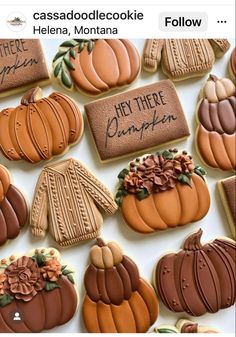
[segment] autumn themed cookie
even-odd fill
[[[36,39],[0,39],[0,97],[11,95],[20,92],[24,91],[35,85],[45,85],[49,83],[50,79],[44,55],[40,41]]]
[[[236,257],[236,242],[226,237],[218,238],[213,241],[203,245],[200,240],[202,235],[202,229],[191,235],[185,240],[182,250],[164,255],[159,261],[156,267],[154,275],[154,281],[159,297],[168,309],[175,312],[185,312],[190,315],[195,316],[200,316],[206,313],[215,313],[222,309],[228,308],[234,305],[236,298],[236,271],[235,267]]]
[[[111,242],[105,244],[103,240],[98,237],[96,245],[91,248],[90,255],[90,264],[86,271],[84,279],[86,294],[83,304],[83,318],[87,332],[100,333],[143,333],[148,331],[152,324],[156,321],[158,313],[158,302],[154,291],[150,284],[145,281],[139,274],[136,264],[128,257],[124,255],[117,243]]]
[[[195,322],[185,319],[179,319],[176,324],[177,325],[164,325],[164,324],[159,326],[154,329],[154,332],[159,333],[218,333],[219,331],[214,328],[203,326],[202,326]]]
[[[217,183],[220,195],[225,211],[230,227],[232,234],[233,238],[236,239],[236,177],[234,174],[234,176],[226,178],[221,180]]]
[[[22,227],[27,223],[28,217],[28,207],[24,197],[20,191],[13,185],[11,177],[9,172],[4,166],[0,165],[0,246],[6,243],[8,239],[12,239],[16,238],[19,234]]]
[[[228,69],[231,81],[232,80],[235,84],[236,82],[236,48],[235,46],[231,53],[230,58],[228,65]]]
[[[130,162],[128,169],[124,169],[118,174],[119,182],[119,187],[116,196],[116,201],[120,208],[124,219],[128,226],[138,232],[145,234],[178,226],[182,226],[201,219],[207,214],[210,204],[210,197],[205,178],[206,173],[202,167],[194,165],[192,156],[185,151],[179,151],[176,149],[170,149],[153,154],[149,154],[137,158]]]
[[[78,296],[74,284],[73,272],[66,265],[62,265],[59,252],[53,248],[41,248],[33,250],[27,254],[18,256],[12,255],[8,258],[3,258],[0,262],[0,331],[3,333],[34,333],[53,328],[66,323],[74,316],[78,303]]]
[[[62,247],[73,245],[83,240],[87,240],[99,236],[103,220],[97,205],[108,214],[113,214],[118,209],[112,195],[104,185],[78,161],[74,159],[67,159],[45,167],[40,175],[36,188],[32,205],[30,224],[33,236],[44,237],[48,228],[54,240]]]
[[[138,77],[140,70],[140,58],[137,50],[133,44],[127,39],[100,39],[94,40],[74,39],[63,42],[60,46],[59,50],[53,59],[54,77],[58,79],[63,86],[69,90],[76,89],[91,96],[100,95],[112,89],[119,88],[130,84]]]
[[[218,79],[215,75],[210,75],[200,94],[200,100],[197,109],[197,121],[196,144],[199,154],[204,162],[209,166],[213,168],[218,168],[226,171],[235,170],[236,166],[236,119],[235,115],[236,111],[236,104],[235,87],[231,80],[226,78]]]
[[[20,105],[14,108],[9,108],[5,109],[0,112],[0,150],[5,157],[12,161],[23,160],[32,163],[37,163],[43,160],[49,160],[54,156],[63,154],[69,147],[79,141],[83,132],[83,120],[82,115],[78,107],[72,99],[61,93],[54,92],[48,97],[42,97],[42,93],[41,88],[37,87],[28,91],[22,98]]]
[[[149,72],[156,72],[161,62],[161,64],[163,73],[169,78],[174,81],[179,81],[194,77],[203,76],[209,72],[210,72],[215,61],[215,57],[221,57],[229,49],[230,45],[226,39],[149,39],[146,42],[143,53],[143,69]]]

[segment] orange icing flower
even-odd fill
[[[0,276],[0,295],[3,295],[5,292],[5,284],[4,284],[7,278],[5,274],[6,273],[1,273]]]
[[[61,269],[61,265],[57,259],[55,258],[53,258],[46,261],[44,266],[41,268],[41,272],[43,276],[44,279],[48,279],[50,281],[57,281],[61,274],[62,274]]]

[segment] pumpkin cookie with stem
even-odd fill
[[[41,88],[37,87],[28,91],[22,98],[20,105],[15,108],[9,108],[5,109],[0,112],[0,150],[7,159],[15,161],[20,160],[24,160],[31,163],[37,163],[43,160],[49,160],[54,156],[63,154],[70,146],[76,144],[80,139],[83,133],[84,125],[82,115],[78,107],[72,99],[62,93],[54,92],[48,97],[42,97],[42,93]]]
[[[138,77],[140,70],[140,58],[137,50],[133,44],[127,39],[92,39],[88,40],[84,39],[74,39],[63,42],[60,46],[59,49],[53,60],[54,77],[67,89],[71,90],[76,89],[90,96],[95,96],[103,94],[113,89],[123,87],[132,83]]]
[[[192,156],[185,151],[180,152],[176,149],[169,149],[171,150],[160,151],[155,154],[149,154],[137,158],[130,163],[128,169],[124,169],[119,173],[118,177],[120,181],[118,190],[116,196],[116,201],[120,208],[124,219],[128,226],[134,230],[143,234],[154,233],[152,232],[185,225],[200,220],[207,214],[210,206],[210,197],[207,185],[205,179],[205,170],[199,166],[194,166]]]
[[[157,333],[218,333],[219,331],[214,328],[210,327],[202,326],[195,322],[185,319],[179,319],[175,325],[169,325],[163,324],[155,328],[154,327],[154,332]]]
[[[66,265],[62,265],[59,252],[53,248],[41,248],[34,249],[27,254],[18,256],[12,255],[7,259],[0,260],[0,331],[3,333],[15,332],[20,333],[35,333],[50,329],[68,322],[75,314],[78,304],[78,294],[74,284],[75,284],[73,273]]]
[[[185,312],[190,315],[195,316],[200,316],[206,313],[215,313],[222,309],[228,308],[234,305],[236,298],[236,271],[235,267],[236,257],[236,245],[235,241],[225,237],[215,239],[214,241],[204,244],[201,243],[202,229],[186,238],[184,242],[182,250],[164,255],[158,262],[154,270],[154,283],[158,294],[164,305],[170,310],[174,312]]]
[[[218,79],[215,75],[210,75],[209,78],[201,90],[199,102],[197,106],[197,117],[196,146],[198,153],[205,164],[213,168],[217,168],[222,170],[229,171],[236,169],[236,99],[236,90],[235,86],[231,80],[226,78]]]
[[[156,320],[158,315],[158,302],[154,290],[151,285],[144,280],[139,274],[136,264],[128,257],[123,254],[121,249],[116,242],[106,243],[99,237],[96,245],[91,248],[90,255],[90,264],[86,271],[84,279],[86,294],[83,304],[83,317],[86,329],[90,332],[97,333],[143,333],[147,331]]]
[[[228,64],[228,69],[229,75],[231,79],[235,84],[236,82],[236,48],[235,46],[233,50],[232,50]]]

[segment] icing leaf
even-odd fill
[[[68,40],[64,42],[59,46],[64,47],[73,47],[77,45],[77,41],[73,40]]]
[[[125,177],[129,172],[129,170],[125,168],[126,169],[124,169],[118,174],[118,178],[120,179],[124,179]]]
[[[157,328],[153,331],[160,333],[177,333],[174,329],[166,328]]]
[[[190,176],[189,178],[186,174],[182,174],[182,172],[178,177],[178,179],[180,183],[189,185],[191,188],[191,181]]]
[[[67,275],[72,273],[74,272],[68,269],[64,269],[63,271],[62,269],[62,274],[65,275]]]
[[[139,200],[141,200],[149,196],[149,193],[146,188],[142,189],[136,194],[136,195]]]
[[[56,66],[54,70],[54,76],[57,77],[58,76],[60,71],[62,67],[62,63],[60,61]]]
[[[69,50],[71,51],[69,52],[70,56],[74,59],[76,58],[76,53],[74,49],[73,48]]]
[[[63,265],[61,268],[61,272],[62,271],[67,268],[67,265]]]
[[[164,150],[161,154],[165,159],[173,159],[173,154],[169,151],[168,150]]]
[[[2,307],[6,306],[6,305],[11,303],[13,301],[14,297],[13,297],[9,294],[3,294],[5,295],[1,295],[0,298],[0,307]]]
[[[67,57],[64,57],[63,59],[67,67],[72,70],[75,70],[75,67],[70,61]]]
[[[46,256],[44,254],[38,253],[40,254],[34,254],[36,255],[32,256],[32,259],[36,262],[39,267],[43,266],[46,260]]]
[[[71,88],[73,84],[70,76],[68,72],[63,69],[62,68],[61,75],[61,79],[64,86],[70,89]]]
[[[73,278],[72,274],[68,274],[67,277],[69,281],[73,284],[75,284],[74,278]]]
[[[93,49],[93,44],[94,46],[93,41],[89,41],[87,45],[87,50],[89,54],[91,53]]]
[[[66,54],[66,51],[61,51],[57,52],[57,53],[54,58],[53,61],[54,62],[58,59]]]
[[[196,166],[194,169],[194,172],[198,175],[204,180],[204,175],[206,175],[206,171],[200,166]]]
[[[79,53],[83,51],[84,47],[84,41],[81,41],[79,44],[78,53],[79,51]]]
[[[50,291],[56,288],[62,288],[55,282],[46,281],[45,284],[44,288],[46,291]]]

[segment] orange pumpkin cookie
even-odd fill
[[[140,58],[138,52],[133,44],[128,39],[108,39],[88,40],[74,39],[66,41],[59,46],[59,51],[54,58],[53,63],[54,73],[54,77],[58,79],[62,85],[68,89],[77,89],[88,95],[100,95],[112,89],[131,84],[137,77],[140,71]]]
[[[18,189],[12,184],[10,175],[8,171],[4,166],[0,165],[0,245],[5,244],[8,239],[12,239],[16,238],[19,234],[22,227],[27,223],[28,217],[28,209],[27,204],[24,197]]]
[[[154,275],[154,281],[159,296],[166,307],[173,312],[185,312],[190,315],[195,316],[201,316],[208,312],[215,313],[221,309],[228,308],[234,305],[236,298],[236,270],[235,266],[236,258],[236,246],[235,241],[225,237],[216,239],[212,242],[202,245],[200,241],[202,234],[201,228],[199,231],[189,236],[184,242],[183,249],[176,253],[170,253],[162,257],[157,264]]]
[[[215,76],[211,75],[200,93],[200,101],[197,110],[197,117],[198,125],[196,135],[196,143],[199,154],[204,162],[210,167],[217,168],[228,171],[236,169],[236,119],[235,115],[236,111],[236,104],[235,87],[231,80],[225,78],[219,79]]]
[[[202,326],[195,322],[185,319],[179,319],[174,327],[174,325],[161,325],[155,328],[154,331],[154,332],[159,333],[218,333],[219,331],[214,328],[210,327]]]
[[[65,95],[57,92],[53,93],[48,97],[42,98],[42,90],[38,87],[30,90],[24,95],[19,106],[15,108],[7,108],[0,112],[0,151],[10,160],[24,160],[33,163],[51,159],[53,156],[62,154],[67,150],[69,146],[79,141],[83,132],[83,120],[81,112],[72,99]]]
[[[145,234],[164,229],[185,225],[191,222],[197,221],[204,217],[207,213],[210,205],[210,195],[204,178],[205,174],[204,169],[199,166],[194,167],[192,158],[186,151],[180,152],[176,149],[170,149],[151,155],[146,155],[140,158],[137,158],[129,164],[129,169],[124,169],[119,173],[120,185],[116,197],[116,202],[120,206],[123,217],[126,223],[133,229],[138,232]]]
[[[158,313],[158,302],[154,291],[150,284],[145,281],[140,277],[138,269],[135,263],[129,258],[123,254],[119,246],[114,242],[110,242],[106,244],[99,238],[96,245],[92,247],[90,254],[91,263],[85,273],[84,282],[86,290],[86,294],[83,305],[83,317],[86,328],[88,332],[99,333],[145,333],[156,320]]]
[[[18,256],[12,255],[7,259],[0,260],[0,333],[34,333],[44,331],[66,323],[74,316],[78,303],[78,296],[74,283],[73,272],[60,262],[60,255],[58,251],[52,248],[44,249],[33,249],[29,254]]]

